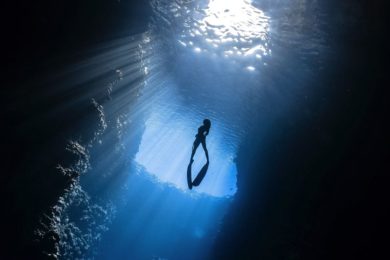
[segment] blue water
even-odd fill
[[[327,53],[326,43],[320,21],[321,12],[318,4],[307,5],[305,1],[278,1],[270,2],[240,0],[232,1],[181,1],[155,0],[150,2],[153,12],[149,30],[142,34],[123,38],[103,46],[97,50],[98,54],[74,66],[71,72],[77,76],[80,86],[93,79],[92,90],[88,95],[96,110],[96,121],[86,121],[84,127],[93,131],[93,138],[86,140],[82,135],[73,137],[80,149],[73,145],[69,150],[82,155],[73,168],[83,173],[79,181],[75,183],[59,205],[61,212],[55,223],[61,231],[60,251],[65,259],[80,257],[93,257],[97,259],[207,259],[229,206],[240,191],[238,187],[239,175],[248,173],[239,171],[236,163],[239,153],[251,153],[240,149],[243,142],[259,142],[271,131],[274,120],[280,116],[288,114],[295,99],[310,96],[305,87],[320,69]],[[187,168],[195,135],[204,118],[211,119],[211,129],[207,141],[210,158],[210,166],[201,185],[190,190],[187,186]],[[194,176],[206,162],[203,150],[199,146],[192,169]]]

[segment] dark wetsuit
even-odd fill
[[[201,143],[204,150],[206,154],[207,162],[209,158],[208,155],[208,151],[206,147],[206,137],[209,132],[209,127],[202,125],[202,126],[198,128],[198,132],[195,137],[196,137],[195,141],[194,141],[192,150],[191,159],[191,161],[193,157],[200,143]]]
[[[205,140],[207,133],[208,135],[209,129],[204,125],[202,125],[202,126],[198,128],[198,132],[195,137],[198,139],[198,138],[201,139]]]

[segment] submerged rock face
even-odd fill
[[[129,66],[127,59],[120,59],[115,62],[116,68],[106,72],[106,68],[102,68],[105,59],[112,59],[112,51],[99,53],[99,58],[103,64],[98,66],[93,61],[98,58],[93,55],[89,60],[80,62],[87,65],[85,69],[100,71],[95,75],[98,79],[93,78],[94,82],[91,86],[87,80],[85,84],[89,87],[86,97],[80,105],[82,107],[88,104],[89,112],[76,128],[74,136],[79,136],[78,140],[69,140],[65,148],[66,155],[58,161],[57,173],[65,179],[64,191],[57,201],[55,205],[46,210],[40,219],[40,223],[35,232],[35,239],[39,252],[48,257],[58,257],[62,259],[93,258],[96,254],[96,250],[103,234],[107,231],[116,211],[114,204],[103,196],[90,196],[95,192],[93,186],[87,191],[81,182],[88,182],[88,175],[93,175],[94,187],[116,174],[116,170],[122,166],[116,161],[112,161],[105,167],[99,166],[101,153],[124,158],[130,155],[134,145],[122,137],[128,135],[128,127],[134,119],[130,119],[128,113],[144,84],[142,77],[147,74],[144,69],[147,63],[142,55],[147,55],[147,35],[143,34],[132,38],[121,39],[119,47],[114,50],[128,49],[127,45],[134,44],[125,57],[133,60]],[[72,83],[72,76],[78,78],[78,73],[71,73],[66,80]],[[123,106],[118,105],[123,99],[123,94],[128,99]],[[122,164],[126,164],[128,160],[124,159]],[[125,149],[129,154],[124,154]]]
[[[122,137],[127,134],[128,129],[124,127],[131,124],[127,111],[139,94],[144,84],[145,66],[146,62],[144,56],[148,54],[144,45],[146,36],[143,34],[132,37],[124,37],[119,40],[105,43],[109,46],[115,46],[114,51],[97,47],[99,55],[91,55],[57,71],[50,76],[43,75],[41,80],[35,84],[41,87],[43,91],[35,93],[38,103],[40,100],[39,114],[32,114],[23,131],[36,135],[31,142],[25,142],[26,146],[32,142],[34,152],[26,152],[26,158],[23,158],[24,165],[18,166],[26,175],[19,174],[12,177],[7,189],[13,188],[12,194],[17,194],[16,189],[21,191],[9,203],[14,210],[9,217],[12,221],[20,222],[24,235],[11,231],[10,252],[1,252],[6,256],[16,254],[22,258],[26,256],[39,259],[47,257],[54,258],[66,255],[68,259],[94,254],[94,246],[99,242],[101,234],[106,231],[115,211],[114,206],[108,201],[90,196],[91,192],[82,188],[80,179],[92,170],[98,161],[96,155],[99,151],[106,150],[113,154],[122,153],[124,148],[134,146]],[[102,182],[104,178],[115,173],[113,169],[106,169],[95,182]],[[122,58],[115,59],[115,64],[107,65],[107,61],[111,59],[120,52]],[[118,98],[123,100],[123,95],[127,98],[124,106],[113,106],[118,103]],[[70,247],[77,244],[79,249],[72,253]],[[67,99],[63,97],[64,93],[70,93]],[[13,252],[12,248],[24,248]],[[53,100],[45,99],[49,95]],[[97,66],[97,58],[100,62]]]
[[[58,257],[62,259],[71,259],[93,257],[95,254],[96,246],[100,240],[103,233],[107,230],[110,223],[115,214],[115,207],[111,204],[107,204],[102,206],[93,202],[88,194],[83,189],[77,180],[67,191],[64,196],[60,197],[58,204],[50,212],[51,216],[45,215],[41,221],[41,227],[36,230],[36,235],[42,249],[43,254],[49,257]]]

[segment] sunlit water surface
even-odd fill
[[[173,37],[180,46],[191,50],[203,56],[207,56],[217,58],[223,58],[232,62],[240,64],[250,70],[253,70],[260,65],[263,57],[271,54],[271,50],[268,45],[269,43],[269,17],[261,10],[253,6],[250,0],[233,0],[227,1],[221,0],[199,1],[160,1],[156,0],[151,2],[155,10],[157,19],[174,33]]]

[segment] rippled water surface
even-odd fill
[[[253,69],[255,64],[264,56],[269,55],[271,51],[268,46],[269,34],[269,17],[265,15],[263,11],[253,6],[250,1],[231,1],[216,0],[212,1],[196,1],[184,2],[154,1],[153,5],[159,18],[169,26],[173,26],[175,40],[183,46],[197,53],[214,57],[221,57],[235,61],[240,61],[249,64],[248,69]]]

